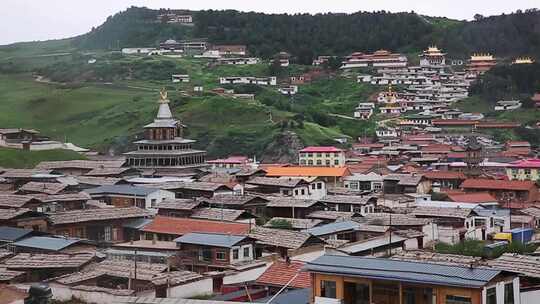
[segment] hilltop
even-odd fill
[[[319,55],[346,55],[354,51],[370,51],[384,48],[406,53],[414,63],[419,52],[429,44],[438,44],[453,58],[466,58],[473,51],[489,50],[505,61],[519,55],[540,55],[540,13],[536,11],[484,18],[473,22],[423,16],[413,13],[361,12],[353,14],[273,15],[232,11],[203,11],[189,12],[193,17],[194,24],[184,25],[156,22],[156,16],[164,11],[133,7],[108,18],[106,22],[84,35],[62,40],[21,43],[0,47],[0,126],[36,128],[55,139],[67,139],[75,144],[117,154],[130,148],[130,144],[142,131],[141,127],[155,116],[157,91],[163,87],[169,89],[173,113],[188,126],[187,136],[199,140],[197,147],[207,149],[211,158],[236,153],[282,161],[294,155],[291,151],[304,145],[336,144],[335,140],[373,135],[378,117],[365,121],[349,119],[357,103],[368,99],[381,88],[356,82],[355,75],[328,70],[324,78],[302,86],[300,92],[293,97],[282,96],[273,88],[254,86],[233,86],[237,93],[255,93],[255,100],[242,100],[209,92],[219,86],[218,78],[222,76],[271,76],[274,72],[268,61],[279,51],[291,53],[291,65],[278,71],[280,80],[312,70],[311,60]],[[213,43],[248,45],[249,54],[263,58],[263,62],[250,66],[212,66],[209,60],[193,58],[170,58],[163,56],[125,56],[116,51],[123,47],[154,47],[167,38],[184,39],[204,37]],[[471,110],[490,107],[492,97],[485,93],[493,90],[481,88],[494,81],[488,81],[475,89],[477,94],[463,104]],[[171,83],[170,74],[189,74],[192,82],[188,85]],[[191,92],[193,85],[204,86],[205,93]],[[293,143],[293,147],[284,150],[282,143]],[[504,75],[497,75],[496,80],[504,79]]]
[[[312,15],[306,14],[289,15],[285,14],[268,14],[230,10],[220,11],[210,10],[189,12],[193,17],[193,26],[185,26],[174,24],[156,22],[158,15],[164,11],[133,7],[108,18],[105,23],[86,34],[75,38],[73,43],[82,49],[98,49],[139,46],[143,45],[152,46],[168,38],[181,39],[204,37],[215,43],[226,44],[247,44],[251,54],[267,58],[280,51],[288,51],[295,57],[298,63],[309,64],[315,56],[327,54],[342,56],[355,51],[374,51],[378,49],[388,49],[406,53],[418,53],[430,44],[436,44],[449,52],[454,58],[467,58],[472,52],[489,51],[500,56],[540,55],[540,12],[534,9],[499,16],[483,17],[471,22],[440,18],[421,16],[413,12],[391,13],[383,11],[377,12],[361,12],[350,14],[338,14],[332,13]]]

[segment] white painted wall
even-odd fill
[[[157,208],[154,208],[156,204],[166,199],[174,199],[175,197],[175,193],[170,191],[160,189],[160,190],[154,192],[149,194],[145,199],[145,208],[148,209],[153,210],[157,212]]]
[[[208,294],[213,292],[213,282],[211,278],[208,278],[201,280],[187,284],[171,287],[168,292],[168,297],[173,298],[188,298],[193,297],[199,295]]]
[[[98,304],[108,304],[113,302],[116,296],[114,295],[103,292],[97,292],[77,290],[72,289],[67,286],[62,285],[54,283],[49,283],[53,293],[53,299],[61,301],[65,301],[69,300],[73,297],[80,299],[87,303]]]
[[[501,281],[490,285],[486,287],[482,290],[482,303],[485,304],[487,303],[487,289],[495,287],[496,289],[496,294],[497,304],[505,304],[504,298],[505,296],[505,285],[511,281]],[[521,302],[519,277],[517,277],[512,280],[514,296],[514,304],[520,304],[524,302]],[[538,297],[531,303],[538,303]]]
[[[531,291],[521,292],[520,295],[521,304],[536,304],[539,302],[540,296],[540,290],[535,290]]]
[[[253,256],[253,246],[250,244],[246,244],[248,245],[236,246],[232,247],[230,250],[230,255],[231,263],[234,263],[244,261],[250,261],[254,259]],[[238,249],[238,259],[234,259],[233,251]],[[246,256],[244,256],[244,249],[246,249],[246,247],[249,251],[249,254]]]

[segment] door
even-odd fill
[[[344,304],[369,304],[369,285],[360,283],[348,282],[344,282]]]

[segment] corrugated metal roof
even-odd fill
[[[317,227],[311,228],[303,231],[309,233],[316,236],[321,236],[325,235],[332,234],[344,231],[353,230],[359,227],[360,225],[359,223],[352,221],[344,221],[340,222],[336,222]]]
[[[71,245],[79,242],[79,239],[70,239],[47,237],[31,237],[26,239],[13,243],[13,245],[21,247],[27,247],[46,250],[57,251],[61,250]]]
[[[137,219],[133,219],[126,222],[122,225],[125,228],[140,229],[152,222],[152,219],[144,218],[135,218]]]
[[[92,195],[103,194],[115,194],[130,195],[145,196],[149,194],[159,190],[159,189],[147,187],[140,187],[128,185],[106,185],[98,187],[85,190],[88,194]]]
[[[196,233],[189,233],[175,239],[174,241],[178,243],[184,243],[202,245],[212,246],[219,247],[224,247],[229,248],[240,242],[246,238],[246,236],[230,235],[226,234],[218,234]]]
[[[305,269],[310,272],[329,273],[341,275],[384,280],[389,280],[413,283],[428,284],[472,288],[481,288],[498,275],[502,271],[492,269],[463,267],[416,262],[392,260],[383,258],[374,258],[343,256],[324,255],[313,261],[308,263]]]
[[[0,241],[14,242],[32,233],[32,230],[25,229],[12,227],[11,227],[4,226],[0,227]]]

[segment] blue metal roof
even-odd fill
[[[344,256],[324,255],[313,261],[306,264],[305,269],[310,272],[325,273],[382,280],[389,280],[422,284],[429,284],[458,287],[479,288],[484,286],[501,272],[500,270],[489,269],[485,268],[472,268],[459,266],[441,265],[428,263],[394,260],[382,258],[373,258]]]
[[[19,247],[23,247],[32,248],[46,250],[55,251],[59,251],[73,244],[80,242],[80,240],[78,239],[52,238],[54,237],[30,237],[14,243],[12,244]]]
[[[141,196],[145,196],[149,194],[159,190],[155,188],[143,187],[127,185],[106,185],[98,187],[84,190],[84,191],[91,195],[106,194],[117,194],[122,195]]]
[[[306,288],[302,289],[297,289],[285,291],[276,297],[272,300],[272,304],[292,304],[290,303],[299,304],[309,304],[312,290],[311,288]],[[256,299],[254,303],[267,303],[274,295],[268,297],[260,299]]]
[[[17,241],[18,240],[32,233],[33,231],[31,230],[19,228],[3,226],[1,226],[0,229],[0,241],[11,242]]]
[[[310,233],[311,234],[315,236],[320,236],[332,234],[344,231],[353,230],[359,227],[360,225],[359,223],[352,221],[343,221],[341,222],[336,222],[304,230],[304,232]]]
[[[173,240],[178,243],[182,243],[202,245],[220,247],[224,247],[229,248],[233,246],[247,238],[246,236],[231,235],[225,234],[196,233],[188,233],[184,235]]]

